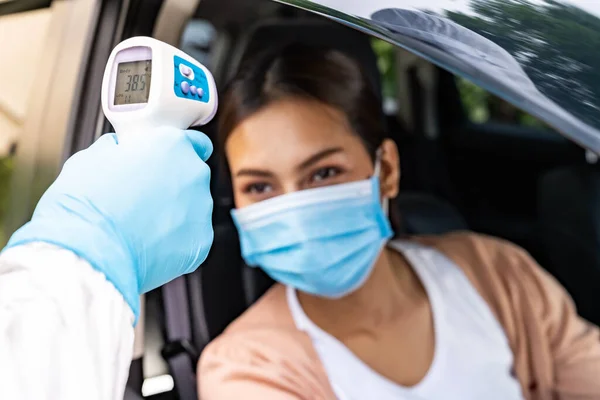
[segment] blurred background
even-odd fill
[[[0,224],[3,224],[9,202],[10,180],[14,166],[14,157],[18,144],[20,135],[25,127],[30,97],[39,95],[34,86],[35,80],[31,78],[36,75],[36,69],[39,65],[45,42],[47,41],[48,30],[52,15],[52,11],[49,7],[37,10],[0,16]],[[7,238],[3,231],[0,231],[0,245],[4,245]],[[8,1],[0,0],[0,4]]]
[[[55,1],[51,7],[49,1],[0,0],[0,10],[9,3],[20,3],[19,7],[24,10],[0,16],[0,225],[4,226],[4,221],[9,208],[12,172],[15,166],[15,155],[19,147],[19,140],[28,126],[28,116],[40,110],[33,100],[45,95],[36,84],[37,70],[45,58],[44,51],[49,52],[47,46],[58,41],[57,35],[73,35],[75,31],[58,31],[57,26],[65,17],[66,1]],[[491,120],[500,121],[538,128],[546,126],[542,122],[464,79],[458,79],[457,83],[467,114],[473,123],[483,124]],[[385,109],[387,114],[394,114],[397,110],[398,87],[396,61],[396,47],[384,41],[372,39],[373,48],[377,55],[382,79]],[[216,34],[215,27],[207,20],[192,20],[182,34],[181,47],[202,62],[206,62],[211,42]],[[479,13],[494,14],[494,19],[508,19],[524,26],[536,6],[533,2],[516,8],[507,3],[499,6],[493,2],[475,2],[474,6],[480,7]],[[475,30],[490,32],[499,37],[510,35],[509,26],[492,19],[485,20],[458,12],[448,12],[448,16],[466,26],[471,26]],[[580,35],[580,27],[572,14],[565,10],[548,15],[546,23],[556,25],[559,20],[564,30],[571,31],[568,35]],[[593,19],[598,29],[587,32],[595,43],[600,43],[600,20]],[[0,231],[0,245],[4,244],[13,227]],[[518,41],[507,41],[507,47],[520,46]],[[93,3],[85,0],[71,0],[72,3]],[[79,42],[85,42],[83,35]]]

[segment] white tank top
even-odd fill
[[[435,354],[429,371],[420,383],[411,387],[404,387],[391,381],[377,373],[364,363],[339,341],[315,325],[303,311],[293,288],[287,287],[287,298],[289,307],[297,328],[305,332],[311,337],[313,345],[328,375],[329,380],[339,400],[375,399],[380,400],[520,400],[524,398],[519,383],[512,375],[513,355],[503,330],[488,306],[459,267],[437,250],[409,242],[393,241],[388,246],[402,253],[411,265],[426,290],[432,309],[435,333]]]

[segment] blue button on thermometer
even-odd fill
[[[134,37],[121,42],[111,53],[104,75],[102,90],[102,105],[104,113],[113,126],[119,138],[135,133],[144,133],[161,126],[167,126],[182,129],[207,124],[216,114],[218,103],[216,86],[212,75],[207,68],[188,55],[176,48],[153,38],[145,37]]]

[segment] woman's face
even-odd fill
[[[231,172],[236,208],[241,208],[266,199],[295,191],[366,179],[374,174],[374,165],[359,137],[353,133],[343,113],[318,102],[299,99],[290,99],[274,103],[247,118],[234,129],[226,143],[226,153]],[[382,144],[381,195],[392,199],[397,195],[400,175],[397,147],[390,139]]]

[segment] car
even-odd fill
[[[29,217],[37,199],[55,177],[64,159],[91,144],[98,136],[112,129],[101,112],[99,95],[103,68],[113,46],[124,38],[146,34],[178,46],[213,70],[218,87],[223,87],[245,58],[259,50],[292,41],[333,46],[356,57],[380,91],[388,131],[400,148],[402,168],[401,193],[398,201],[405,235],[434,234],[467,229],[507,239],[523,247],[566,287],[583,317],[600,325],[600,307],[596,306],[600,285],[600,173],[597,163],[600,152],[600,56],[596,49],[600,39],[600,6],[581,0],[560,1],[496,0],[279,0],[202,0],[98,1],[95,8],[85,2],[40,2],[63,17],[61,25],[53,25],[56,32],[69,29],[79,32],[79,41],[64,38],[45,51],[46,68],[41,73],[47,94],[44,100],[33,98],[31,119],[19,140],[5,228],[7,235]],[[228,178],[216,155],[211,158],[215,240],[208,259],[197,272],[178,279],[145,296],[145,314],[136,332],[137,355],[131,366],[127,397],[161,399],[195,399],[195,366],[203,348],[264,293],[273,282],[260,270],[247,267],[242,261],[237,233],[229,215],[233,202]],[[201,129],[213,138],[217,131],[214,121]]]

